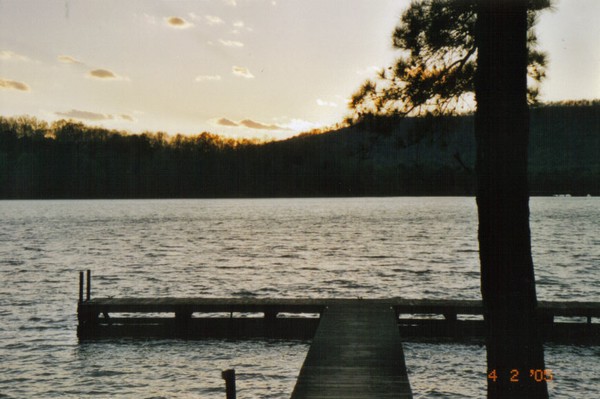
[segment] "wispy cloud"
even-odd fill
[[[110,70],[104,69],[96,69],[89,71],[86,76],[92,78],[102,80],[128,80],[128,78],[121,76]]]
[[[60,55],[56,57],[58,61],[64,64],[70,64],[79,66],[88,71],[83,75],[87,78],[98,80],[111,81],[128,81],[130,80],[127,76],[120,75],[113,71],[109,69],[103,68],[99,68],[89,65],[82,61],[70,55]]]
[[[205,18],[206,22],[210,25],[217,25],[224,24],[225,21],[219,17],[217,16],[210,15],[206,15]]]
[[[287,127],[281,125],[275,124],[269,124],[257,121],[250,119],[246,119],[236,122],[230,119],[222,117],[222,118],[215,120],[214,122],[216,125],[228,127],[243,127],[258,130],[280,131],[287,130],[292,130]]]
[[[330,107],[337,107],[337,103],[333,102],[331,102],[325,101],[321,99],[317,99],[316,102],[319,106]]]
[[[239,126],[237,123],[229,119],[225,118],[221,118],[216,121],[216,123],[217,125],[230,127],[235,127]]]
[[[254,78],[254,75],[247,69],[249,68],[238,66],[232,66],[232,71],[234,75],[249,79]]]
[[[237,7],[237,1],[235,0],[223,0],[227,5],[235,7],[236,5]]]
[[[69,64],[80,64],[80,65],[84,64],[83,62],[71,56],[67,55],[59,55],[57,58],[59,62]]]
[[[132,122],[136,121],[134,117],[128,114],[119,114],[115,115],[72,109],[70,111],[62,112],[55,112],[55,115],[66,118],[98,122],[99,121],[122,120]]]
[[[117,75],[113,72],[109,70],[103,69],[94,69],[96,70],[89,71],[88,74],[91,77],[102,79],[116,79]]]
[[[253,29],[249,27],[247,27],[243,20],[237,20],[232,23],[233,28],[234,28],[231,32],[231,33],[236,34],[240,34],[242,31],[251,32],[253,31]]]
[[[110,81],[127,81],[131,80],[128,77],[120,75],[113,71],[109,69],[103,68],[99,68],[89,65],[73,56],[69,55],[59,55],[57,58],[58,61],[64,64],[76,65],[83,69],[88,71],[83,75],[87,78],[99,80]]]
[[[223,45],[229,47],[243,47],[244,45],[244,43],[237,41],[228,40],[220,39],[219,42]]]
[[[0,51],[0,60],[24,61],[31,61],[29,58],[23,55],[14,52],[9,50],[2,50],[4,51]]]
[[[196,83],[197,82],[212,81],[219,81],[222,79],[220,75],[200,75],[195,78]]]
[[[16,81],[8,79],[0,78],[0,89],[3,90],[14,90],[27,92],[31,91],[31,90],[30,86],[23,82]]]
[[[170,16],[172,17],[167,17],[164,19],[167,26],[177,29],[186,29],[192,27],[193,25],[192,23],[188,21],[181,17],[175,16]]]
[[[238,124],[252,129],[269,130],[286,130],[286,129],[278,125],[272,124],[266,124],[252,120],[248,119],[241,120]]]
[[[132,116],[128,114],[119,114],[119,118],[123,120],[131,122],[135,122],[135,118]]]
[[[72,110],[65,112],[54,112],[57,116],[76,119],[94,121],[99,121],[112,120],[115,118],[111,115],[100,113],[72,109]]]

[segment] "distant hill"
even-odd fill
[[[50,125],[31,118],[0,118],[0,198],[112,198],[223,197],[361,196],[412,195],[473,195],[475,191],[475,146],[472,115],[440,120],[413,118],[400,121],[376,120],[361,125],[318,134],[306,134],[283,141],[264,143],[229,140],[207,133],[192,137],[181,136],[169,137],[158,132],[135,135],[89,127],[80,123],[60,121]],[[570,194],[575,195],[600,195],[600,101],[553,104],[532,108],[531,125],[529,175],[532,195]]]
[[[306,135],[266,145],[261,149],[263,156],[274,166],[269,170],[264,160],[260,161],[268,172],[261,177],[278,176],[277,181],[293,175],[296,188],[287,188],[292,194],[309,193],[332,195],[473,195],[475,191],[474,171],[475,151],[473,116],[463,116],[438,120],[409,119],[394,123],[384,121],[347,128],[316,135]],[[578,102],[563,104],[551,104],[532,109],[529,154],[530,187],[532,195],[550,195],[560,193],[569,193],[575,195],[600,194],[600,102]],[[284,182],[280,182],[279,188],[283,188]]]

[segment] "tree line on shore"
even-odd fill
[[[0,198],[174,198],[334,196],[473,195],[475,191],[475,145],[472,115],[438,118],[379,118],[331,131],[307,133],[284,141],[265,142],[229,139],[206,132],[193,136],[152,133],[134,134],[88,126],[79,122],[62,120],[49,124],[31,117],[0,118]],[[571,194],[576,195],[600,195],[600,100],[545,104],[531,109],[531,130],[529,164],[530,192],[534,195]]]

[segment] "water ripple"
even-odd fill
[[[378,199],[349,199],[130,201],[0,201],[3,245],[0,251],[0,316],[3,322],[0,329],[0,398],[40,397],[63,398],[95,397],[146,398],[224,397],[224,386],[219,371],[236,367],[240,398],[288,398],[309,344],[285,341],[118,341],[79,345],[75,334],[79,270],[90,268],[93,275],[92,296],[325,297],[379,297],[480,299],[475,201],[471,198],[382,198]],[[540,300],[600,301],[600,247],[596,232],[600,221],[599,199],[532,199],[532,245]],[[484,397],[485,354],[480,346],[407,344],[405,349],[411,382],[417,398],[444,397]],[[600,397],[600,369],[598,348],[547,347],[547,366],[557,370],[557,382],[550,387],[552,397]]]

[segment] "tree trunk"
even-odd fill
[[[527,44],[527,0],[479,0],[476,33],[478,56],[475,84],[477,107],[475,122],[477,149],[477,195],[481,273],[481,286],[487,332],[488,398],[548,398],[546,381],[536,382],[534,370],[545,370],[543,348],[536,317],[537,301],[530,239],[527,170],[527,153],[529,130],[529,114],[527,100]]]

